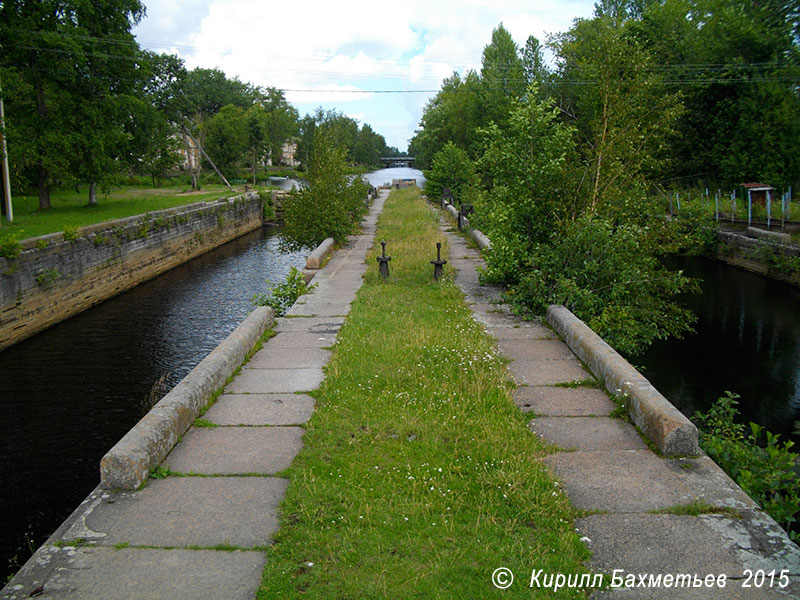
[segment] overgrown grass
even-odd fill
[[[193,203],[207,201],[232,195],[226,186],[207,184],[198,192],[193,192],[189,189],[180,187],[164,187],[160,188],[131,186],[116,188],[107,193],[98,190],[98,206],[88,206],[88,193],[84,185],[78,193],[73,189],[54,191],[51,196],[51,209],[44,211],[38,210],[38,196],[13,196],[14,221],[10,225],[3,216],[0,226],[0,239],[14,233],[22,239],[68,230],[74,230],[79,227]],[[244,190],[243,185],[237,194]]]
[[[586,572],[582,564],[590,555],[572,527],[576,514],[539,459],[550,450],[527,430],[527,418],[512,404],[505,362],[471,314],[448,269],[443,282],[434,283],[430,261],[435,255],[435,241],[442,241],[445,257],[449,247],[438,229],[438,215],[419,200],[417,189],[392,192],[381,216],[376,240],[385,239],[392,256],[390,279],[384,282],[377,276],[378,243],[367,259],[368,274],[338,338],[313,417],[307,425],[303,450],[284,474],[292,480],[281,508],[281,528],[268,556],[259,598],[289,597],[338,598],[425,598],[544,597],[584,597],[581,590],[532,590],[526,587],[532,568],[568,574]],[[518,579],[510,589],[495,590],[490,578],[497,567],[509,567]]]

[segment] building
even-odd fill
[[[745,191],[744,196],[746,199],[749,195],[753,203],[757,203],[763,206],[766,206],[767,196],[768,192],[771,198],[775,189],[771,185],[760,183],[742,183],[741,185]]]

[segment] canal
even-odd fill
[[[99,459],[145,414],[143,404],[156,380],[164,379],[166,390],[174,385],[239,324],[252,308],[251,299],[255,293],[270,291],[265,279],[283,281],[292,266],[303,267],[305,255],[280,253],[278,232],[266,229],[252,232],[0,352],[2,436],[0,440],[0,510],[4,525],[0,530],[0,565],[7,574],[12,572],[43,542],[99,482]]]
[[[793,433],[800,418],[800,289],[709,259],[697,257],[670,257],[666,266],[671,269],[682,269],[687,275],[701,280],[702,293],[685,297],[684,301],[698,317],[694,333],[677,340],[656,341],[645,353],[631,360],[661,393],[690,418],[696,410],[706,411],[715,399],[730,391],[740,395],[739,406],[742,422],[754,421],[785,439],[793,439],[800,448],[800,437]]]
[[[160,378],[166,391],[176,384],[242,321],[252,308],[251,296],[270,291],[266,280],[282,282],[292,267],[303,267],[306,253],[281,253],[279,230],[266,228],[241,237],[34,336],[0,352],[0,483],[0,514],[4,515],[0,536],[0,581],[14,573],[99,483],[99,459],[145,414],[145,400]],[[376,171],[363,176],[375,187],[395,178],[417,178],[421,186],[424,181],[421,171],[399,168]],[[277,177],[269,184],[288,191],[297,182]]]

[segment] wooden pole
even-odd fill
[[[2,95],[2,85],[0,82],[0,136],[2,139],[2,154],[3,172],[5,208],[6,216],[9,223],[13,222],[13,207],[12,202],[8,161],[7,145],[6,141],[4,119],[4,109]]]
[[[228,181],[216,166],[199,143],[191,134],[185,126],[182,126],[185,132],[195,144],[199,149],[203,155],[209,162],[219,176],[225,184],[231,191],[235,191],[231,185]]]

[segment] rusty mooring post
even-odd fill
[[[448,202],[452,204],[453,199],[453,195],[450,189],[445,187],[442,192],[441,203],[441,207],[443,210]]]
[[[458,230],[463,232],[464,221],[468,215],[474,213],[474,208],[472,204],[462,203],[459,210],[457,215],[458,219]]]
[[[437,281],[442,277],[443,273],[443,266],[448,262],[445,260],[441,260],[440,252],[441,248],[441,243],[437,241],[436,245],[437,249],[437,259],[430,261],[434,266],[434,279]]]
[[[388,264],[391,259],[390,255],[387,257],[385,253],[385,248],[386,244],[385,240],[381,240],[382,250],[382,256],[376,258],[379,264],[379,270],[380,276],[384,279],[388,279],[389,275],[389,268]]]

